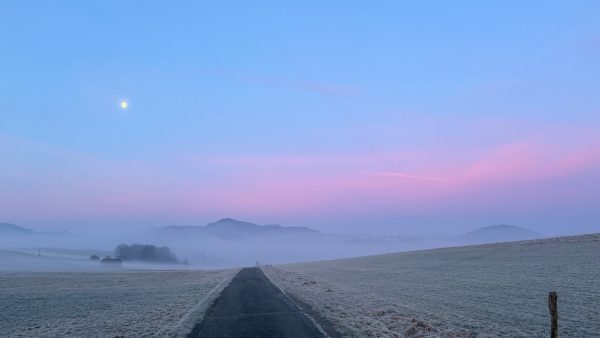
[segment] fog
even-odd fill
[[[11,232],[7,230],[8,225],[4,222],[4,231],[0,240],[0,270],[27,270],[40,271],[63,270],[94,270],[108,268],[98,261],[91,260],[90,255],[120,257],[115,250],[121,244],[145,244],[169,248],[181,264],[160,264],[156,262],[124,260],[121,268],[134,269],[209,269],[248,266],[259,264],[274,264],[342,258],[470,244],[538,238],[544,235],[521,228],[502,225],[484,228],[465,234],[454,236],[389,236],[385,237],[341,234],[329,234],[305,227],[292,227],[276,225],[259,225],[232,219],[223,219],[206,225],[192,226],[167,226],[135,230],[119,231],[115,229],[102,233],[40,232],[12,225]]]

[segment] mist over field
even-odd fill
[[[540,238],[544,235],[516,226],[500,225],[485,227],[455,236],[438,237],[412,236],[388,236],[329,234],[307,227],[293,227],[278,225],[261,225],[227,218],[201,226],[167,226],[132,232],[114,232],[99,236],[82,233],[55,232],[45,233],[36,232],[30,229],[4,223],[0,246],[4,251],[0,258],[0,270],[20,269],[27,270],[75,269],[80,268],[91,269],[99,264],[89,260],[91,255],[120,257],[127,256],[120,247],[138,246],[136,257],[145,245],[152,245],[159,251],[163,247],[173,253],[166,253],[166,257],[147,260],[131,259],[125,263],[138,268],[151,268],[162,265],[177,269],[217,268],[285,263],[352,257],[376,254],[472,244]],[[185,265],[175,264],[185,260]],[[64,259],[74,260],[69,262]]]

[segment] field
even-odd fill
[[[600,337],[600,234],[540,240],[440,249],[269,267],[263,268],[270,279],[288,293],[305,302],[330,320],[347,336],[412,337],[537,337],[549,336],[550,322],[547,301],[548,291],[558,291],[559,331],[561,337]]]
[[[195,323],[201,319],[205,308],[234,275],[236,270],[224,271],[125,271],[103,272],[0,272],[0,337],[110,337],[121,336],[134,337],[172,335],[181,336],[190,331]]]

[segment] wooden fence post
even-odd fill
[[[551,319],[551,333],[550,337],[553,338],[557,338],[558,336],[558,321],[557,298],[557,293],[555,292],[550,292],[548,296],[548,303]]]

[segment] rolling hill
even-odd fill
[[[0,234],[5,235],[31,235],[35,233],[33,230],[9,223],[0,223]]]
[[[210,223],[205,226],[167,226],[155,229],[158,232],[169,235],[186,234],[205,237],[214,237],[222,239],[245,239],[254,237],[287,236],[307,236],[320,235],[319,231],[306,227],[301,227],[274,225],[259,225],[230,218],[226,218]]]
[[[480,228],[468,232],[456,237],[457,241],[468,244],[490,243],[515,241],[535,239],[544,237],[543,235],[534,231],[521,227],[511,225],[502,224],[498,225],[494,225]]]

